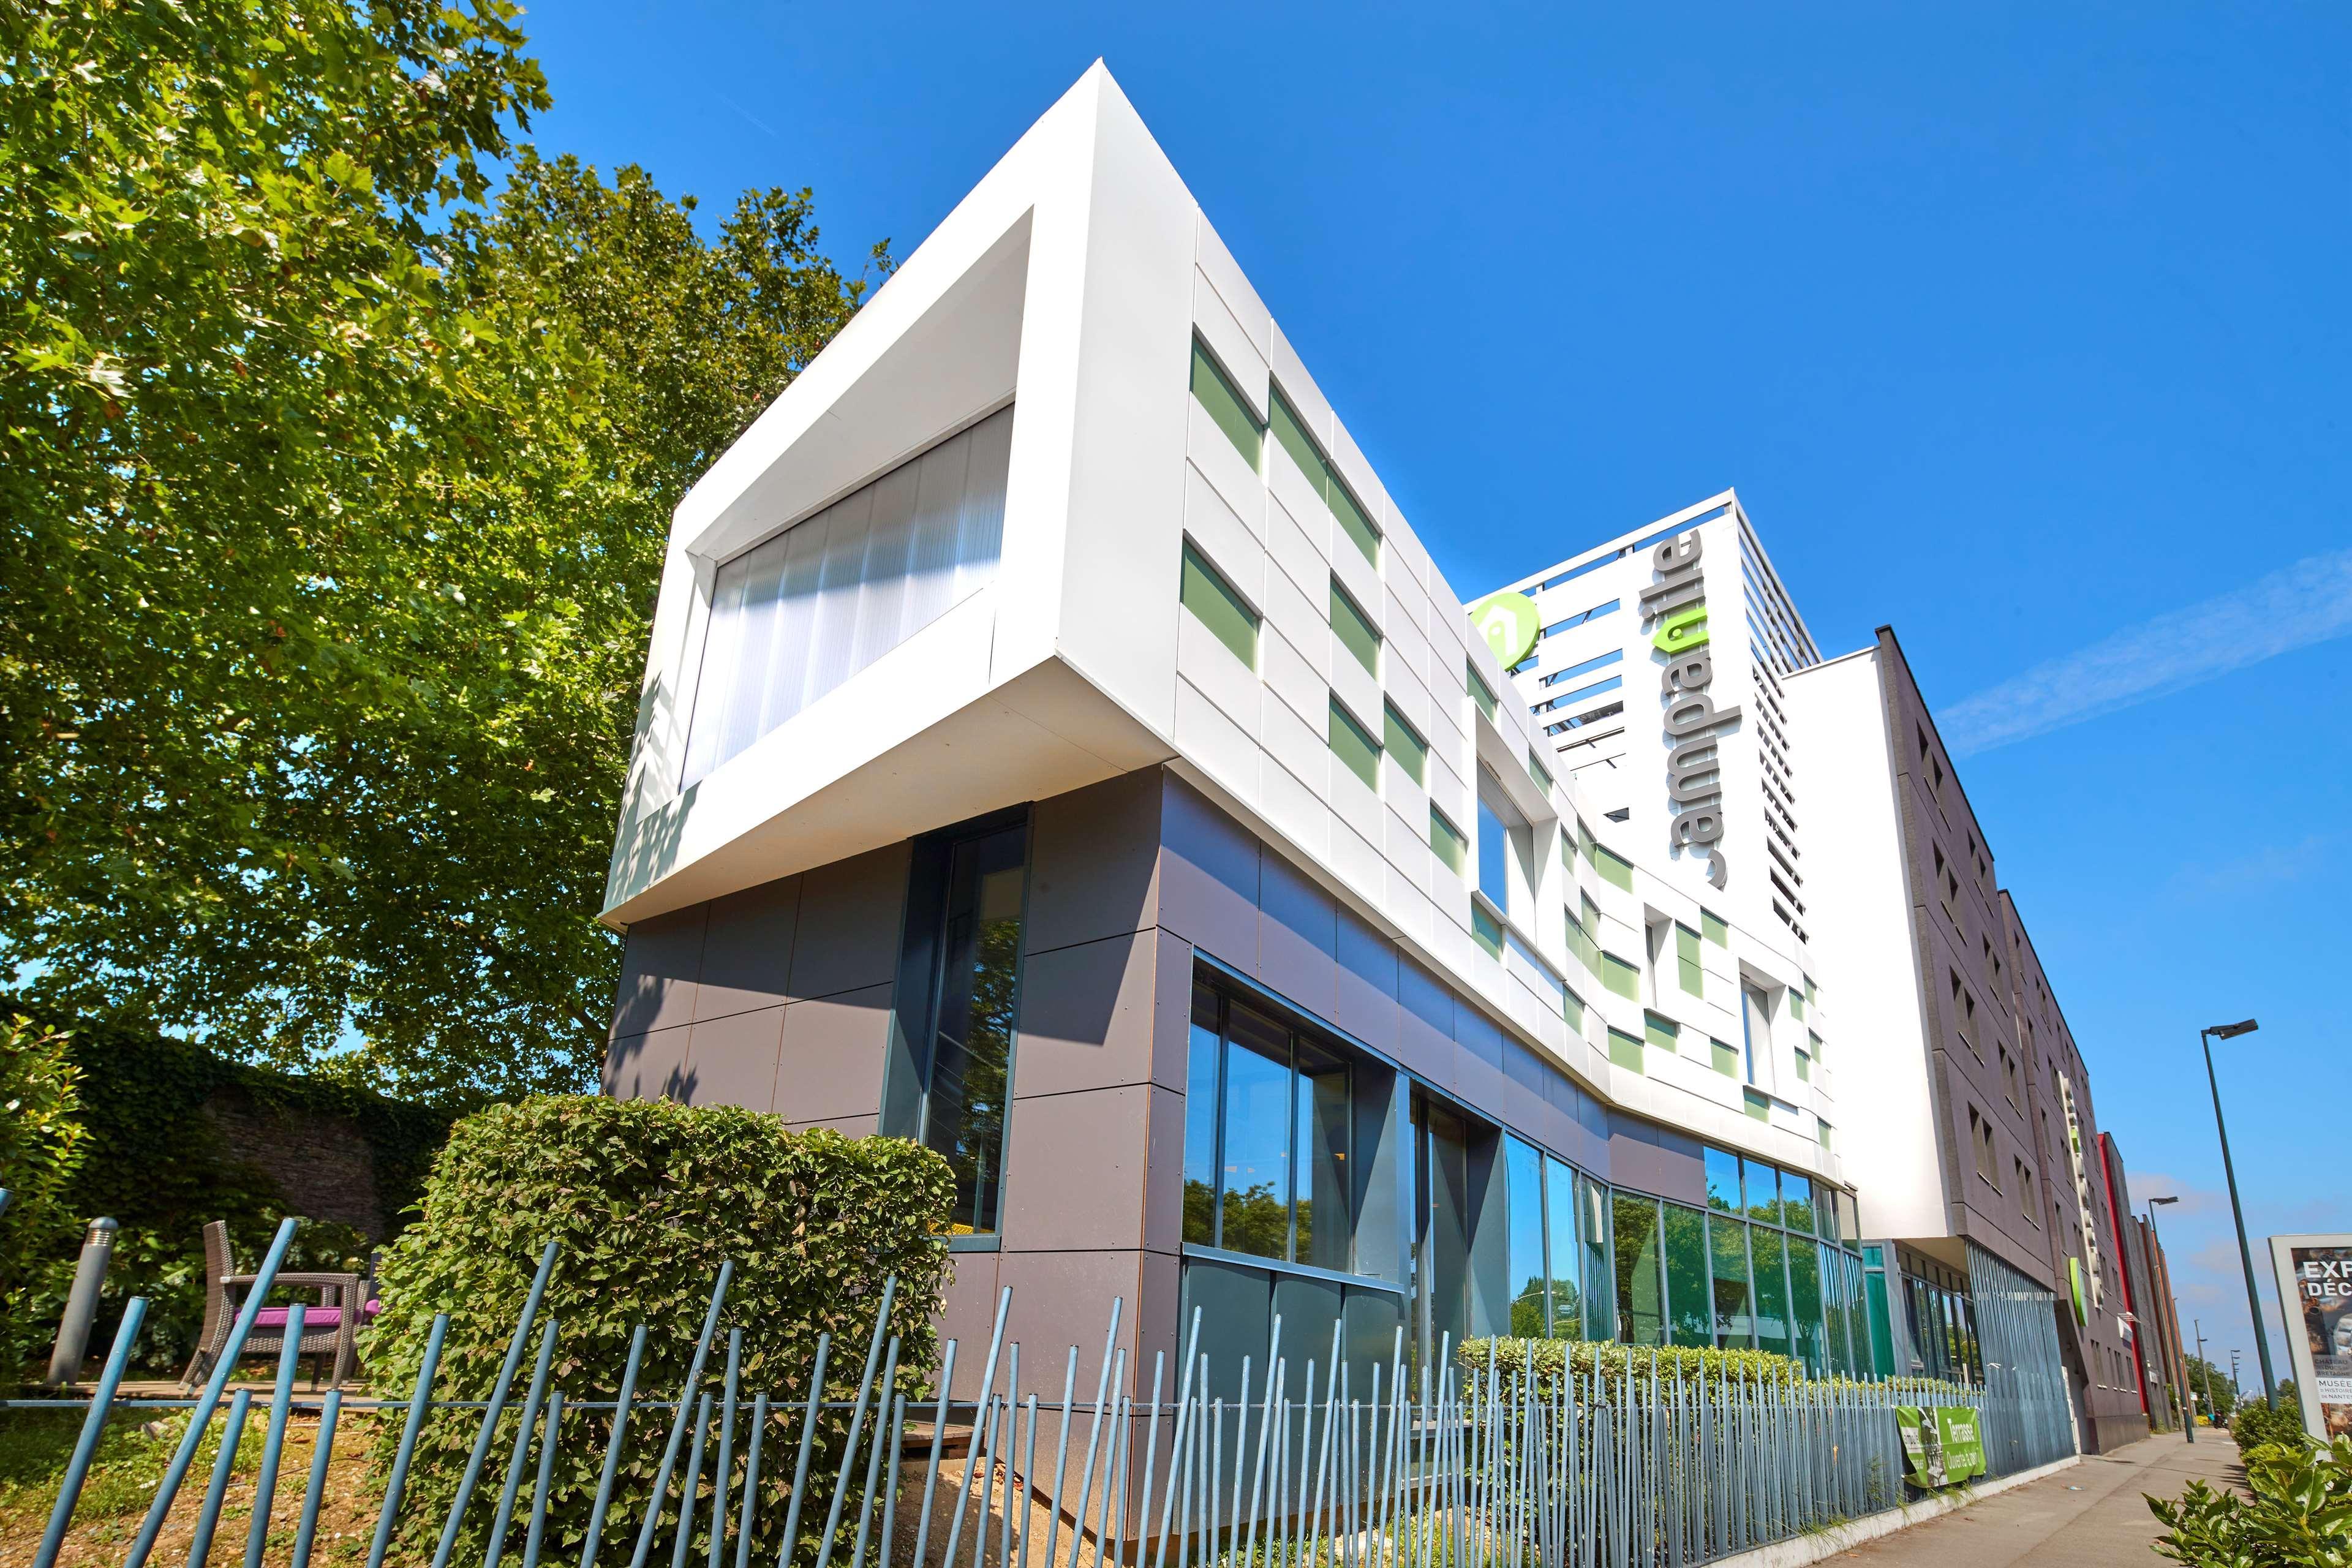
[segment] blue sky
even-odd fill
[[[2352,672],[2352,120],[2340,89],[2352,16],[2344,6],[1618,6],[1609,15],[1446,5],[1290,14],[1272,7],[725,6],[546,4],[526,19],[557,98],[536,139],[607,167],[633,161],[715,213],[745,185],[814,185],[829,249],[847,260],[887,235],[903,256],[1094,58],[1105,58],[1449,574],[1466,595],[1735,484],[1824,651],[1848,650],[1890,622],[1958,747],[1965,784],[2093,1068],[2097,1113],[2149,1192],[2183,1194],[2163,1223],[2183,1294],[2220,1361],[2252,1344],[2195,1029],[2254,1014],[2263,1032],[2221,1048],[2241,1178],[2253,1232],[2352,1228],[2343,920]]]

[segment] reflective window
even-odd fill
[[[1621,1191],[1612,1194],[1613,1235],[1620,1341],[1634,1344],[1657,1345],[1664,1342],[1664,1319],[1657,1200]]]
[[[1752,1226],[1749,1235],[1753,1271],[1757,1349],[1782,1355],[1791,1354],[1789,1293],[1785,1271],[1782,1236],[1777,1231],[1761,1226]]]
[[[1550,1333],[1554,1338],[1571,1339],[1581,1337],[1577,1228],[1576,1175],[1571,1167],[1549,1158],[1544,1163],[1550,1279]]]
[[[1669,1340],[1677,1346],[1706,1347],[1715,1343],[1712,1304],[1710,1298],[1706,1215],[1701,1210],[1669,1202],[1663,1206],[1662,1223]]]
[[[1754,1337],[1749,1263],[1748,1253],[1748,1228],[1742,1221],[1717,1214],[1709,1215],[1707,1225],[1712,1268],[1716,1343],[1721,1348],[1752,1349]]]
[[[950,1234],[992,1233],[997,1227],[1004,1126],[1016,1018],[1017,965],[1025,882],[1025,827],[1015,827],[955,845],[950,862],[947,907],[923,1142],[946,1157],[958,1185]]]
[[[1846,1276],[1851,1260],[1832,1247],[1820,1248],[1825,1358],[1829,1370],[1840,1375],[1853,1375],[1853,1362],[1850,1345]]]
[[[1228,1026],[1223,1098],[1223,1214],[1219,1245],[1227,1250],[1287,1259],[1290,1200],[1291,1083],[1288,1032],[1244,1006],[1232,1005]]]
[[[1818,1246],[1812,1239],[1792,1235],[1786,1241],[1790,1289],[1790,1313],[1795,1342],[1794,1353],[1813,1374],[1825,1372],[1823,1332],[1823,1294]]]
[[[1743,1212],[1739,1156],[1727,1152],[1708,1147],[1704,1153],[1708,1207],[1717,1213],[1738,1215]]]
[[[1345,1060],[1302,1037],[1295,1040],[1297,1128],[1294,1142],[1298,1163],[1294,1260],[1334,1270],[1346,1270],[1351,1262],[1351,1224],[1348,1163],[1350,1131],[1350,1082]]]
[[[1517,1138],[1505,1136],[1504,1147],[1507,1189],[1507,1278],[1511,1293],[1510,1332],[1517,1337],[1538,1338],[1549,1335],[1544,1212],[1543,1158],[1536,1149]]]
[[[1615,1306],[1611,1263],[1612,1218],[1607,1188],[1580,1174],[1576,1177],[1581,1272],[1584,1282],[1584,1338],[1594,1340],[1611,1340],[1616,1337]]]
[[[1184,1241],[1196,1245],[1213,1246],[1216,1238],[1217,1147],[1217,1117],[1192,1113],[1187,1117],[1185,1140]],[[1188,1050],[1187,1106],[1215,1106],[1219,1096],[1221,999],[1212,988],[1195,984]]]
[[[1769,1003],[1761,991],[1753,986],[1743,984],[1741,990],[1745,1082],[1768,1088],[1770,1083],[1770,1032]]]
[[[1192,1244],[1342,1271],[1351,1268],[1354,1233],[1350,1157],[1353,1088],[1349,1059],[1267,1015],[1204,984],[1196,984],[1188,1067],[1185,1149],[1185,1240]]]
[[[1780,1215],[1779,1222],[1791,1230],[1809,1235],[1815,1233],[1811,1184],[1809,1178],[1798,1173],[1783,1170],[1780,1173]]]
[[[1416,1096],[1415,1106],[1426,1141],[1422,1165],[1425,1185],[1423,1193],[1423,1215],[1418,1256],[1427,1326],[1427,1342],[1433,1354],[1448,1342],[1457,1345],[1470,1334],[1469,1282],[1473,1215],[1467,1129],[1462,1119],[1443,1108]]]
[[[1498,911],[1509,912],[1507,858],[1509,851],[1507,826],[1484,788],[1478,792],[1476,808],[1478,877],[1477,887]]]

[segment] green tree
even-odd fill
[[[807,192],[748,195],[711,241],[637,169],[607,182],[571,160],[541,161],[516,140],[549,97],[506,0],[383,0],[363,8],[310,0],[65,0],[0,14],[0,302],[7,307],[0,369],[0,948],[47,1002],[196,1035],[229,1053],[342,1074],[410,1097],[582,1084],[599,1060],[619,952],[596,922],[667,515],[687,484],[856,310],[865,286],[822,258]],[[490,204],[493,159],[509,160],[509,182]]]
[[[2183,1394],[2195,1394],[2199,1411],[2226,1421],[2237,1405],[2237,1389],[2227,1373],[2203,1358],[2189,1354],[2183,1361],[2186,1385]]]

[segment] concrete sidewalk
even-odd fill
[[[2191,1478],[2226,1485],[2238,1477],[2238,1450],[2226,1433],[2206,1429],[2192,1447],[2179,1435],[2157,1436],[2105,1455],[2086,1456],[2075,1466],[1919,1525],[1902,1530],[1827,1560],[1836,1563],[1903,1563],[1907,1568],[2007,1568],[2013,1563],[2033,1568],[2140,1568],[2163,1562],[2151,1548],[2159,1528],[2143,1495],[2177,1496]]]

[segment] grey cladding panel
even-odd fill
[[[902,913],[908,882],[909,846],[899,843],[803,873],[791,982],[792,994],[799,998],[820,997],[889,983],[897,971]]]
[[[624,955],[624,968],[612,1031],[614,1039],[691,1022],[702,959],[708,906],[699,904],[635,922],[629,931]]]
[[[1160,865],[1160,923],[1222,962],[1253,975],[1257,970],[1260,847],[1257,840],[1181,781],[1164,773],[1163,836]]]
[[[694,1011],[697,1021],[781,1005],[792,999],[789,983],[799,904],[800,879],[793,876],[711,900]]]
[[[1155,923],[1157,897],[1155,886],[1160,840],[1160,781],[1159,769],[1146,769],[1038,803],[1034,808],[1030,884],[1024,951],[1033,953],[1136,931]]]

